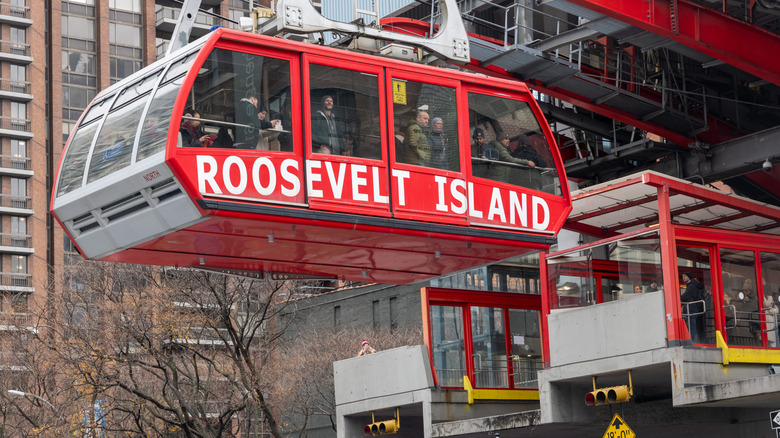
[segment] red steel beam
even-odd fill
[[[780,57],[771,55],[780,53],[780,36],[759,27],[732,17],[720,11],[685,0],[567,0],[572,3],[676,41],[775,84],[780,85]]]

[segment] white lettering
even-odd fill
[[[232,194],[237,195],[241,194],[246,189],[247,183],[247,170],[243,161],[239,157],[231,156],[225,160],[223,167],[223,181],[227,190]],[[233,165],[237,166],[239,173],[239,181],[237,185],[233,185],[230,173],[231,168]]]
[[[468,198],[469,216],[477,218],[483,218],[483,212],[475,209],[474,206],[475,205],[474,200],[474,192],[473,183],[469,182],[468,185]]]
[[[518,195],[516,191],[510,191],[510,222],[513,226],[516,222],[516,215],[519,220],[522,227],[527,227],[527,194],[522,193],[519,200]]]
[[[385,195],[381,195],[380,187],[381,189],[379,174],[379,168],[372,165],[373,179],[373,198],[374,202],[385,204],[389,203],[389,197]]]
[[[295,159],[285,159],[281,165],[281,175],[284,180],[292,185],[291,189],[284,186],[286,185],[282,185],[281,191],[284,196],[293,197],[297,196],[300,192],[301,185],[300,180],[297,175],[298,163]],[[296,172],[291,172],[289,168],[293,168]]]
[[[549,224],[550,218],[550,214],[549,207],[544,199],[532,195],[532,210],[533,224],[532,226],[534,229],[545,230]],[[539,207],[541,207],[543,211],[543,222],[539,222]]]
[[[408,171],[393,169],[392,172],[393,177],[397,178],[398,182],[398,206],[405,206],[405,192],[404,187],[405,179],[409,178],[410,172]]]
[[[316,198],[322,198],[323,194],[322,190],[317,190],[313,189],[313,182],[320,182],[322,179],[322,175],[319,173],[313,173],[312,169],[320,169],[322,162],[318,161],[309,160],[306,162],[307,166],[307,184],[308,196]]]
[[[329,161],[325,161],[325,165],[329,180],[333,193],[335,199],[341,199],[344,185],[345,171],[346,163],[339,163],[338,177],[333,173],[333,163]]]
[[[263,196],[269,196],[275,191],[276,185],[276,171],[270,159],[266,157],[261,157],[254,161],[252,169],[252,181],[258,193]],[[266,167],[268,176],[268,186],[263,188],[260,178],[261,167]]]
[[[465,180],[459,179],[454,179],[450,186],[451,195],[455,200],[460,202],[460,206],[457,206],[453,203],[451,203],[451,208],[454,214],[465,214],[468,207],[466,193],[466,184]],[[462,190],[458,190],[459,187]]]
[[[437,211],[447,212],[448,210],[446,203],[445,205],[444,192],[444,187],[446,183],[446,177],[435,175],[434,178],[438,188],[438,201],[435,207]]]
[[[215,194],[223,194],[216,182],[215,177],[218,171],[217,167],[217,163],[214,157],[206,155],[199,155],[196,157],[198,184],[198,189],[200,193],[206,193],[206,182],[210,187],[211,191]],[[208,170],[206,170],[206,165],[208,165]]]
[[[506,223],[506,217],[503,204],[501,193],[499,187],[494,187],[492,192],[489,211],[488,216],[488,220],[493,220],[494,216],[498,215],[501,222]]]
[[[351,164],[352,190],[353,201],[368,201],[369,199],[367,194],[362,193],[361,194],[359,190],[361,186],[366,186],[367,181],[365,177],[358,176],[361,174],[364,174],[367,170],[366,165]]]

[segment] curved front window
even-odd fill
[[[185,107],[180,128],[180,147],[205,147],[284,151],[292,152],[293,138],[293,116],[291,112],[290,62],[282,59],[222,49],[214,49],[200,69]]]
[[[472,172],[475,176],[550,193],[560,195],[560,181],[549,143],[529,103],[523,101],[491,95],[469,93],[469,119],[470,127]]]

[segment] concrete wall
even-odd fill
[[[614,356],[618,356],[666,347],[666,330],[663,293],[647,293],[627,296],[620,300],[581,308],[558,310],[548,316],[550,346],[556,346],[550,350],[551,363],[553,367]]]

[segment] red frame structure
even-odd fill
[[[541,312],[542,308],[542,296],[535,295],[501,292],[491,292],[429,287],[421,288],[422,320],[424,342],[428,350],[435,385],[439,386],[439,379],[434,366],[432,334],[432,323],[430,319],[430,307],[434,305],[460,307],[463,311],[463,319],[466,374],[473,383],[475,379],[475,370],[474,363],[471,359],[473,354],[470,306],[503,308],[504,312],[505,345],[512,345],[508,315],[507,309],[531,310]],[[511,367],[508,367],[508,389],[515,390]],[[542,343],[543,355],[548,345]],[[540,314],[540,333],[543,333],[541,321],[542,319]],[[540,341],[544,342],[544,335]]]
[[[760,252],[780,254],[780,209],[660,174],[647,172],[573,193],[574,211],[563,228],[602,239],[594,242],[548,254],[542,254],[542,300],[545,316],[557,305],[552,301],[557,286],[554,278],[550,278],[548,259],[561,255],[581,251],[610,242],[633,237],[655,231],[660,238],[662,280],[666,314],[667,341],[671,344],[690,342],[691,338],[681,315],[680,287],[677,245],[690,245],[708,249],[715,327],[729,342],[726,335],[720,251],[725,248],[753,252],[756,261]],[[653,217],[642,217],[633,211],[649,210],[656,207],[655,225],[646,223]],[[757,296],[762,297],[765,292],[761,283],[761,265],[757,264],[756,275],[759,280],[756,288]],[[610,269],[610,263],[595,261],[592,270],[601,272]],[[685,268],[701,278],[703,270],[694,268]],[[549,362],[549,345],[545,344],[545,360]],[[626,217],[635,217],[637,220],[621,220]],[[765,336],[763,348],[767,348]]]

